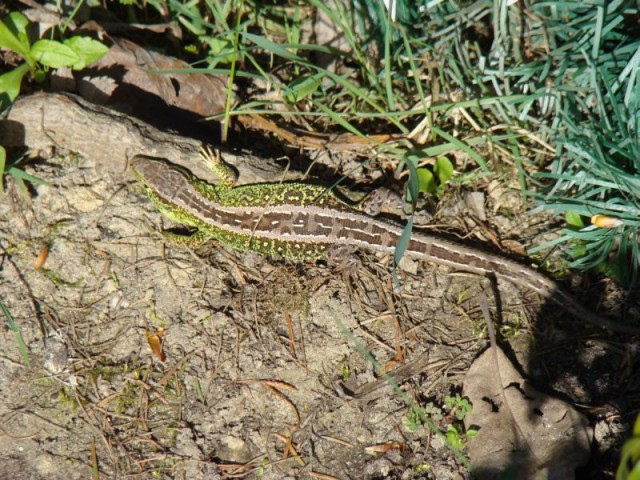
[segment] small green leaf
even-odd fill
[[[435,126],[432,126],[432,131],[433,133],[442,137],[451,143],[453,147],[463,151],[473,159],[481,168],[485,173],[490,173],[491,169],[483,158],[477,152],[473,150],[469,144],[464,141],[457,138]]]
[[[447,428],[446,437],[449,444],[458,450],[464,450],[464,444],[461,438],[460,439],[460,434],[457,430],[454,425],[448,425]]]
[[[69,67],[79,63],[81,59],[75,51],[69,47],[59,42],[45,39],[41,39],[34,43],[31,50],[31,54],[34,59],[35,60],[43,65],[53,68]]]
[[[28,197],[30,194],[24,181],[28,181],[35,184],[49,185],[49,183],[24,171],[18,166],[22,159],[22,157],[14,161],[7,165],[6,162],[6,151],[1,146],[0,156],[2,159],[0,171],[0,184],[3,182],[6,175],[10,175],[13,177],[15,184],[21,193]],[[1,191],[1,184],[0,189]]]
[[[192,44],[187,44],[189,45],[183,45],[183,48],[185,52],[191,55],[196,55],[198,52],[198,48],[196,45]]]
[[[444,398],[444,403],[446,408],[448,409],[452,409],[456,404],[456,397],[453,397],[449,395],[446,395]]]
[[[635,420],[633,428],[633,436],[638,437],[640,437],[640,415],[638,415]]]
[[[232,63],[234,56],[233,42],[227,38],[221,37],[210,37],[208,36],[200,39],[209,46],[209,51],[208,58],[209,64],[213,67],[220,63],[225,64]]]
[[[575,243],[572,247],[568,252],[571,258],[576,259],[583,258],[588,252],[586,244],[583,242],[578,242],[580,243]]]
[[[10,71],[4,74],[0,75],[0,112],[7,108],[13,102],[20,92],[20,87],[24,76],[30,69],[29,64],[25,63]]]
[[[27,28],[29,24],[29,19],[25,15],[20,12],[11,12],[11,13],[5,17],[4,22],[11,30],[14,35],[18,36],[22,35],[27,36]]]
[[[616,475],[616,480],[628,480],[640,478],[640,438],[636,437],[633,437],[624,442],[621,453],[621,458]]]
[[[34,73],[34,80],[39,84],[43,83],[46,79],[46,73],[42,68],[37,68]]]
[[[433,193],[436,191],[437,187],[434,175],[432,173],[429,169],[425,168],[418,168],[417,171],[419,191],[425,193]]]
[[[418,156],[413,154],[409,154],[404,159],[409,170],[409,176],[407,192],[407,200],[415,207],[417,202],[420,190],[419,185],[419,178],[417,170]]]
[[[295,103],[311,95],[319,89],[325,75],[317,74],[316,75],[300,77],[293,81],[289,86],[289,87],[283,95],[288,102]]]
[[[435,162],[434,171],[439,180],[440,184],[445,184],[452,176],[454,171],[454,167],[447,157],[438,157]]]
[[[28,19],[21,12],[12,12],[4,18],[0,25],[0,46],[8,48],[14,51],[30,63],[32,63],[29,52],[30,48],[26,29],[29,23]]]
[[[6,163],[6,149],[2,146],[0,146],[0,194],[4,194],[4,178]]]
[[[74,36],[64,41],[64,44],[70,48],[77,54],[80,60],[71,66],[75,70],[82,69],[101,58],[108,52],[108,47],[100,42],[92,38],[83,36]]]
[[[411,239],[413,227],[413,217],[411,216],[408,221],[396,245],[394,253],[394,265],[397,266],[404,255],[409,245]]]
[[[640,464],[636,464],[633,468],[626,480],[640,480]]]
[[[567,224],[575,228],[580,229],[584,227],[584,223],[580,215],[577,213],[573,211],[566,211],[565,216]]]
[[[195,389],[198,399],[201,403],[206,405],[206,400],[202,390],[200,382],[198,377],[195,377],[195,381],[194,385]]]
[[[22,181],[28,181],[35,184],[42,185],[51,185],[46,181],[34,176],[16,167],[11,166],[5,171],[17,180]]]
[[[288,50],[286,45],[282,45],[272,41],[263,36],[258,35],[246,32],[241,32],[242,36],[249,41],[254,43],[259,47],[275,55],[279,56],[288,61],[299,63],[305,63],[303,59]]]
[[[15,338],[24,364],[28,367],[30,366],[30,361],[29,352],[20,330],[11,315],[8,309],[2,300],[0,300],[0,309],[5,317],[6,320],[9,327],[14,333]]]

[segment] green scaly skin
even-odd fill
[[[145,187],[147,195],[164,216],[177,223],[195,228],[197,232],[189,236],[173,234],[164,235],[173,243],[197,247],[212,238],[232,248],[296,260],[314,260],[328,258],[330,252],[336,257],[335,249],[355,247],[391,253],[404,234],[402,228],[360,213],[354,213],[354,207],[320,186],[305,183],[255,184],[234,187],[236,179],[232,169],[222,161],[219,153],[203,152],[202,158],[221,182],[217,185],[212,185],[197,178],[185,170],[157,159],[132,160],[132,172]],[[478,274],[489,275],[529,289],[573,313],[576,318],[613,331],[637,335],[640,331],[637,327],[619,324],[601,316],[578,301],[553,281],[536,270],[510,259],[425,233],[411,236],[406,253],[438,264]]]
[[[260,207],[280,205],[291,205],[306,206],[315,205],[344,210],[358,209],[358,204],[349,204],[338,197],[332,192],[321,186],[297,182],[283,183],[268,183],[234,186],[237,179],[233,169],[223,161],[218,150],[215,154],[202,150],[202,160],[219,180],[219,184],[213,185],[196,177],[186,170],[174,165],[171,168],[180,171],[189,178],[189,183],[204,197],[222,206],[233,207]],[[211,240],[215,239],[232,248],[244,251],[252,251],[271,257],[282,257],[293,260],[318,260],[326,258],[327,246],[322,244],[304,244],[274,240],[258,240],[250,235],[240,234],[217,227],[204,222],[186,210],[165,202],[133,166],[131,170],[140,183],[144,186],[146,194],[162,215],[176,223],[197,229],[193,234],[187,235],[163,231],[163,236],[173,244],[196,248]]]

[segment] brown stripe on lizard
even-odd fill
[[[150,199],[165,216],[174,221],[198,229],[190,236],[172,235],[173,242],[197,246],[213,238],[233,248],[297,260],[316,260],[326,258],[328,251],[335,247],[346,247],[393,253],[402,233],[402,228],[360,212],[323,187],[304,183],[281,183],[234,186],[235,176],[219,155],[203,151],[202,158],[220,179],[219,185],[212,185],[195,177],[185,169],[157,159],[141,156],[134,158],[131,166],[133,173],[144,186]],[[577,318],[612,331],[631,334],[640,334],[640,328],[617,323],[602,316],[584,306],[552,280],[538,271],[513,260],[430,234],[414,233],[404,254],[459,270],[486,275],[524,287],[563,307]]]

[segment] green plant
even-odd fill
[[[633,429],[632,437],[625,442],[622,448],[620,464],[619,465],[616,474],[616,480],[640,480],[640,414],[636,419]]]
[[[408,193],[407,197],[409,201],[417,201],[418,193],[426,193],[431,194],[437,197],[441,197],[444,192],[446,183],[452,178],[454,171],[453,165],[448,158],[441,156],[436,158],[432,169],[422,167],[418,167],[419,160],[425,156],[418,154],[408,154],[406,159],[411,175],[410,174]]]
[[[570,256],[569,266],[582,270],[599,268],[628,286],[636,285],[640,268],[640,165],[640,142],[639,138],[640,92],[634,79],[630,79],[626,89],[621,88],[623,84],[619,72],[592,66],[589,89],[584,89],[584,95],[565,99],[566,106],[562,112],[563,131],[558,135],[559,148],[550,172],[537,173],[536,178],[550,179],[554,182],[547,191],[534,196],[543,202],[544,208],[566,216],[568,225],[560,238],[537,247],[532,252],[564,244]],[[588,108],[593,102],[598,106],[594,109]]]
[[[4,179],[7,174],[12,176],[20,191],[27,195],[28,191],[25,182],[26,181],[34,183],[47,185],[47,182],[39,178],[27,173],[19,167],[23,159],[22,157],[21,157],[14,161],[7,164],[6,157],[6,151],[4,147],[0,146],[0,194],[4,194]]]
[[[108,49],[100,42],[89,37],[73,36],[62,41],[46,39],[40,39],[31,44],[28,33],[29,21],[21,12],[11,12],[0,23],[0,47],[5,47],[17,53],[25,62],[9,72],[0,75],[0,111],[6,109],[15,99],[19,93],[23,78],[28,72],[38,81],[44,80],[48,68],[70,67],[76,70],[81,69],[105,55]]]
[[[567,226],[561,238],[536,247],[531,253],[560,246],[568,253],[570,267],[582,270],[599,268],[630,286],[637,281],[640,255],[638,251],[640,144],[638,138],[638,119],[640,96],[638,74],[640,39],[634,26],[625,21],[640,12],[637,3],[625,0],[588,4],[580,2],[535,2],[525,19],[517,9],[507,8],[492,16],[493,36],[491,49],[486,51],[481,48],[455,49],[447,59],[447,69],[462,72],[458,77],[478,86],[484,91],[499,91],[507,93],[530,92],[529,100],[518,104],[503,104],[495,111],[498,119],[508,124],[518,123],[530,129],[551,145],[555,160],[549,168],[546,154],[535,153],[528,158],[519,154],[518,167],[522,190],[543,204],[541,208],[567,218]],[[432,13],[430,25],[436,32],[458,6],[443,1]],[[468,29],[486,13],[479,9],[474,13],[458,15],[457,28]],[[619,221],[616,225],[603,228],[589,222],[594,215],[603,215]],[[435,46],[452,42],[452,29],[445,35],[440,35]],[[471,59],[471,53],[478,53],[482,68],[476,68]],[[530,192],[526,191],[525,181],[529,181]]]
[[[468,413],[472,411],[473,407],[472,405],[466,397],[461,397],[458,393],[454,397],[447,395],[444,399],[445,408],[449,411],[449,415],[453,415],[457,419],[462,421]]]
[[[477,435],[477,431],[472,429],[465,430],[463,422],[466,415],[474,408],[467,398],[457,394],[454,396],[445,396],[444,401],[444,405],[441,407],[436,406],[431,402],[423,406],[414,406],[406,415],[406,426],[409,431],[415,431],[420,427],[426,424],[429,428],[433,428],[433,425],[440,425],[444,423],[445,436],[449,445],[451,445],[455,450],[460,451],[464,449],[467,439]],[[428,418],[428,422],[424,421]]]
[[[406,421],[405,425],[409,431],[414,432],[424,425],[424,419],[426,418],[433,422],[440,422],[443,418],[443,413],[441,408],[437,407],[431,402],[423,406],[415,405],[405,416]]]
[[[28,367],[30,366],[30,358],[28,349],[25,343],[21,332],[14,320],[8,309],[2,300],[0,300],[0,310],[3,314],[6,320],[9,327],[14,333],[15,338],[24,364]]]

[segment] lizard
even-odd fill
[[[235,186],[236,176],[233,170],[222,158],[220,152],[201,149],[201,158],[219,180],[216,186],[196,177],[187,169],[153,157],[138,154],[132,159],[130,169],[158,210],[171,221],[197,229],[192,235],[167,234],[173,243],[197,247],[214,238],[230,248],[299,261],[314,261],[325,259],[335,248],[354,248],[393,254],[403,231],[402,227],[366,214],[325,187],[305,182],[261,183]],[[514,260],[432,234],[413,232],[404,255],[463,271],[493,277],[528,289],[557,304],[579,319],[615,332],[640,335],[640,328],[621,324],[604,317],[584,306],[556,282],[539,271]]]

